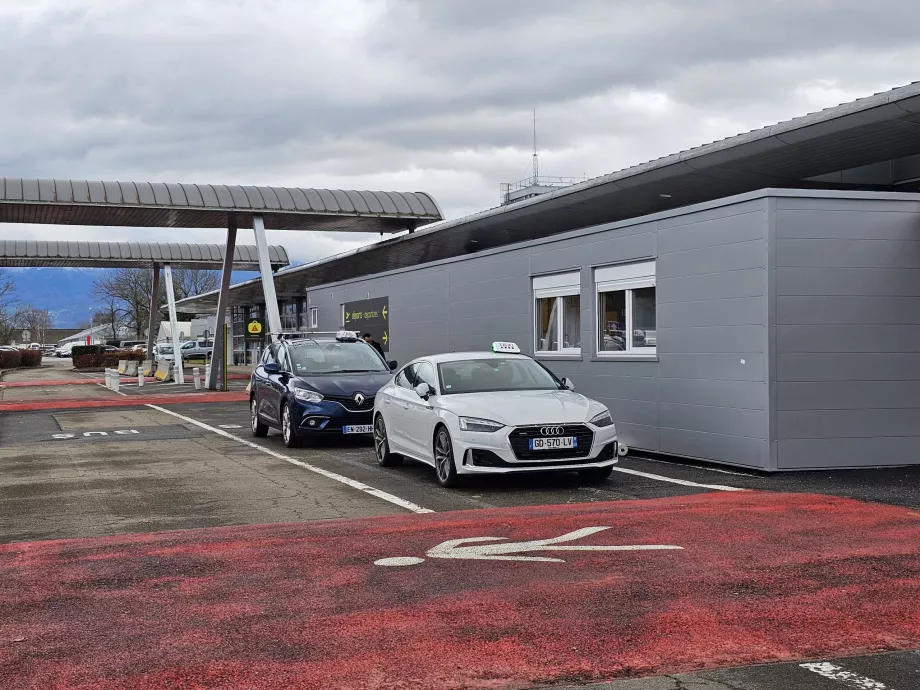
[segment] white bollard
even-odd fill
[[[115,370],[112,377],[112,390],[115,392],[119,392],[120,380],[120,374]]]
[[[196,367],[192,370],[193,376],[193,380],[195,390],[200,390],[201,385],[200,374],[200,369]]]
[[[106,388],[111,389],[112,386],[111,381],[111,371],[109,368],[105,368],[105,384]]]
[[[138,375],[138,387],[143,387],[145,382],[144,369],[143,371],[143,368],[139,370]]]

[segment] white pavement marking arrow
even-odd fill
[[[554,538],[517,542],[507,542],[505,537],[479,537],[458,539],[446,541],[427,551],[426,555],[431,558],[517,561],[556,562],[566,562],[562,559],[547,557],[511,555],[535,551],[638,551],[661,550],[682,550],[684,547],[673,545],[558,545],[566,542],[570,542],[610,528],[598,526],[579,529]],[[413,565],[423,562],[424,559],[412,557],[395,557],[376,560],[375,565],[392,566]],[[504,543],[482,543],[504,541]]]
[[[829,679],[841,682],[846,686],[860,690],[892,690],[885,684],[870,678],[848,671],[837,665],[826,662],[816,662],[799,664],[802,668]]]

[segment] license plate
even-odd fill
[[[572,449],[577,447],[577,437],[550,437],[548,438],[534,438],[529,440],[529,446],[530,450],[545,450]]]
[[[373,432],[373,425],[347,425],[343,427],[343,434],[369,434]]]

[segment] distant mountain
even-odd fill
[[[90,315],[94,312],[100,310],[100,303],[91,297],[93,283],[101,269],[24,268],[26,269],[7,269],[16,285],[16,301],[49,310],[54,318],[56,328],[74,328],[89,320]],[[256,277],[258,273],[244,272],[235,272],[233,276],[234,283]]]

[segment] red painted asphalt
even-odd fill
[[[164,405],[222,402],[243,402],[248,400],[248,394],[243,391],[232,391],[228,392],[179,393],[171,394],[132,395],[114,398],[92,399],[47,399],[41,400],[0,402],[0,412],[12,412],[73,409],[122,407],[151,404]]]
[[[86,379],[37,380],[31,381],[0,382],[0,389],[13,388],[52,387],[71,385],[105,384],[105,378],[94,379]],[[226,380],[249,380],[250,376],[243,374],[229,374]],[[153,383],[157,380],[152,377],[145,377],[145,381]],[[184,377],[186,382],[193,382],[192,376],[188,375]],[[134,381],[137,377],[126,377],[125,381]]]
[[[282,525],[233,527],[98,539],[0,545],[0,687],[135,688],[521,688],[535,683],[600,679],[920,646],[920,512],[826,496],[742,492],[705,494],[654,500],[489,510]],[[526,555],[560,557],[564,562],[433,559],[426,551],[449,539],[503,536],[513,541],[545,539],[594,525],[612,527],[568,544],[607,545],[663,544],[683,546],[683,551],[533,551]],[[426,559],[406,567],[378,567],[375,560],[399,556]]]

